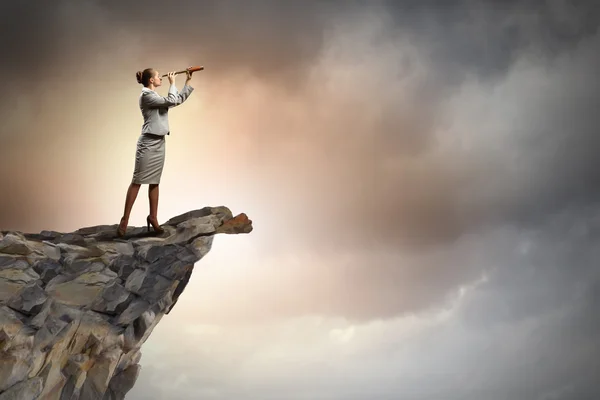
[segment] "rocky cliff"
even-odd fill
[[[106,225],[83,228],[71,233],[44,231],[38,234],[1,231],[0,236],[0,400],[15,399],[23,400],[122,399],[132,387],[140,371],[140,348],[161,318],[171,310],[190,278],[194,265],[210,250],[215,233],[248,233],[252,231],[252,223],[243,213],[234,217],[227,207],[206,207],[174,217],[161,226],[166,231],[159,236],[142,228],[129,227],[125,238],[115,237],[117,225]]]

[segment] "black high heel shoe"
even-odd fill
[[[119,237],[123,237],[125,234],[127,229],[127,225],[126,224],[124,228],[121,227],[126,218],[122,217],[120,221],[119,225],[117,229],[116,236]]]
[[[160,227],[160,226],[157,221],[153,220],[150,215],[148,215],[146,220],[147,224],[147,231],[150,231],[150,226],[151,224],[154,230],[157,234],[162,234],[164,231],[164,229]]]

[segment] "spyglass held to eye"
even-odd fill
[[[185,73],[189,71],[191,73],[202,70],[205,68],[202,66],[192,66],[194,67],[189,67],[184,70],[179,71],[175,72],[175,75]],[[161,75],[161,77],[165,77],[169,75],[167,74],[163,74],[165,75]]]

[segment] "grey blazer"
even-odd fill
[[[168,96],[162,97],[156,92],[144,86],[139,97],[139,106],[143,116],[144,120],[142,128],[142,134],[147,133],[163,136],[170,134],[168,119],[168,109],[182,104],[189,96],[193,92],[194,88],[188,85],[184,85],[180,94],[177,90],[175,84],[171,84],[169,88]]]

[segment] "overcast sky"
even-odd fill
[[[250,235],[216,236],[212,251],[199,264],[173,312],[164,317],[142,349],[142,373],[127,399],[420,400],[593,400],[600,396],[596,377],[600,368],[600,161],[600,30],[600,3],[568,1],[217,1],[80,1],[4,2],[0,26],[1,72],[3,79],[0,138],[0,230],[36,232],[46,229],[70,231],[89,225],[118,224],[134,165],[135,147],[142,125],[135,72],[151,66],[163,73],[193,65],[206,66],[192,80],[195,91],[185,104],[171,111],[165,168],[160,187],[159,220],[209,205],[228,205],[234,214],[246,212],[256,227]],[[141,227],[148,212],[147,186],[143,186],[129,222]],[[157,91],[166,95],[168,83]]]

